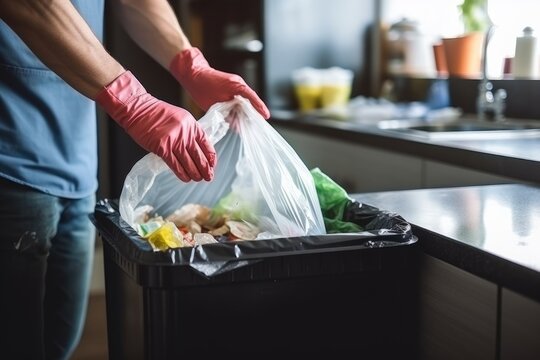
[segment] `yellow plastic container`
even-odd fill
[[[321,91],[321,107],[326,108],[341,107],[346,106],[350,98],[351,92],[351,85],[323,85]]]
[[[320,107],[320,100],[322,92],[321,83],[320,70],[309,67],[303,67],[292,72],[292,79],[294,90],[298,105],[299,110],[305,112],[314,110]]]
[[[322,84],[321,99],[321,107],[324,109],[341,107],[345,107],[349,101],[352,89],[353,71],[337,67],[332,67],[332,68],[321,70],[321,80]]]
[[[320,102],[323,90],[321,86],[317,85],[301,84],[297,84],[294,88],[298,103],[299,110],[303,111],[307,111],[314,110],[320,107]]]
[[[317,69],[309,67],[304,67],[293,72],[292,77],[295,95],[298,103],[299,111],[306,112],[321,108],[326,109],[330,108],[345,107],[350,99],[352,88],[353,71],[337,67],[333,67],[325,69]]]

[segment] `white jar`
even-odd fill
[[[404,18],[399,21],[391,25],[387,35],[387,73],[393,75],[420,75],[422,76],[435,74],[435,68],[431,44],[431,40],[421,32],[417,22],[406,18]]]
[[[399,21],[391,25],[387,34],[387,71],[389,74],[398,75],[406,73],[406,48],[408,44],[416,39],[419,33],[418,30],[418,22],[404,18]]]

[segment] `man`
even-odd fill
[[[142,147],[159,155],[182,181],[212,181],[216,152],[191,114],[183,109],[161,101],[149,94],[133,75],[107,53],[101,43],[103,19],[103,0],[0,0],[0,96],[0,350],[6,359],[67,359],[77,345],[84,320],[92,262],[95,233],[87,215],[93,211],[97,183],[97,153],[95,101]],[[166,0],[111,0],[118,9],[119,19],[130,36],[163,67],[167,68],[204,111],[217,102],[231,100],[235,94],[246,97],[265,118],[269,118],[268,108],[240,77],[212,69],[200,51],[192,47]]]

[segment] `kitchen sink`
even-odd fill
[[[540,122],[534,123],[526,123],[507,120],[503,122],[496,122],[484,121],[468,118],[457,119],[459,120],[445,121],[437,121],[433,122],[422,120],[384,120],[377,125],[381,129],[432,139],[460,140],[477,139],[513,139],[527,137],[540,137]]]

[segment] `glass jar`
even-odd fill
[[[401,20],[391,25],[387,33],[387,72],[390,74],[396,75],[405,74],[407,65],[406,58],[407,46],[420,36],[417,22],[403,17]]]

